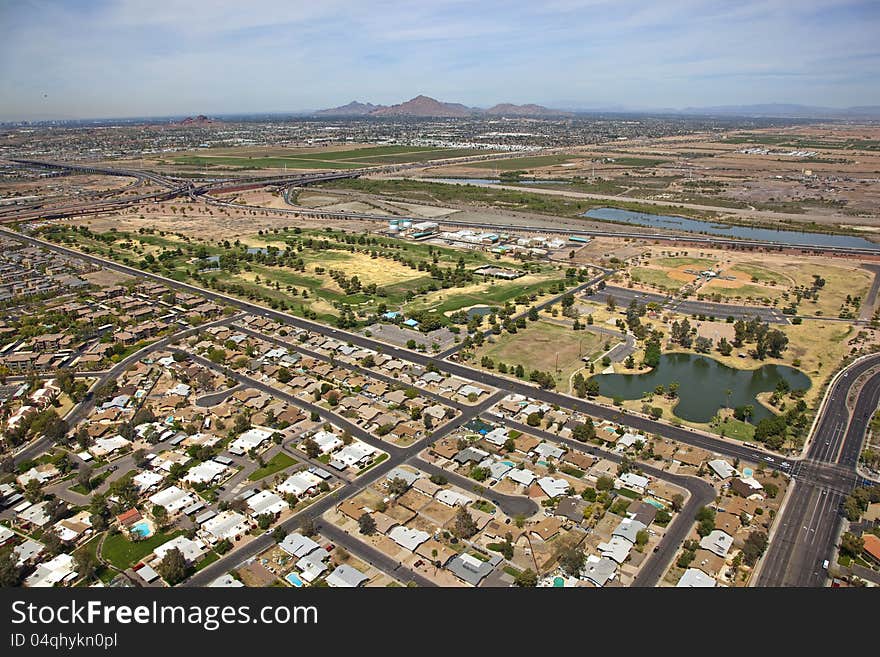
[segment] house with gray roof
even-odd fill
[[[287,535],[279,545],[279,547],[292,556],[300,558],[310,554],[321,547],[319,544],[310,538],[299,533],[292,533]]]
[[[412,486],[420,477],[419,474],[398,466],[391,470],[386,476],[386,479],[389,483],[395,479],[400,479],[407,483],[408,487]]]
[[[359,587],[368,581],[368,577],[356,569],[343,563],[335,569],[325,580],[330,587],[341,588],[355,588]]]
[[[636,543],[638,532],[647,528],[645,524],[637,520],[629,518],[625,518],[615,529],[612,533],[612,537],[620,537],[625,539],[632,544]]]
[[[588,581],[599,587],[603,586],[615,576],[617,571],[617,565],[615,561],[606,557],[598,557],[594,555],[590,555],[587,559],[585,564],[581,572],[581,576]]]
[[[458,463],[463,464],[473,462],[479,462],[489,456],[489,453],[480,449],[472,447],[467,447],[456,454],[453,458]]]
[[[715,529],[700,540],[700,547],[701,547],[723,558],[726,556],[733,544],[734,540],[732,536],[721,530]]]
[[[466,552],[456,556],[447,563],[446,568],[460,579],[474,586],[478,586],[492,571],[501,560],[500,556],[494,555],[487,561],[481,560]]]

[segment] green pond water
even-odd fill
[[[674,410],[675,415],[686,420],[703,423],[709,422],[721,408],[751,404],[754,408],[753,423],[773,414],[756,400],[757,393],[774,391],[779,380],[785,379],[792,390],[810,388],[811,381],[802,371],[786,366],[767,364],[755,370],[742,370],[731,368],[709,357],[689,354],[663,354],[658,367],[645,374],[601,374],[593,377],[599,384],[600,394],[608,397],[629,400],[642,398],[646,392],[653,392],[658,385],[668,387],[671,382],[679,383],[679,400]]]

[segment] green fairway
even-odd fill
[[[787,284],[791,282],[787,277],[775,271],[760,265],[751,263],[740,263],[731,268],[734,271],[748,275],[756,282],[769,282],[781,285]]]

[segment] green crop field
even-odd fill
[[[301,169],[350,169],[399,163],[426,162],[432,160],[492,154],[497,151],[474,149],[448,149],[432,147],[392,146],[379,146],[336,151],[328,150],[311,151],[304,149],[293,149],[287,154],[278,149],[269,152],[265,155],[255,154],[236,154],[230,152],[182,155],[172,158],[173,163],[182,166],[214,167],[218,166],[251,169],[278,168]]]
[[[539,156],[515,158],[474,163],[467,165],[470,167],[494,169],[503,171],[524,170],[535,168],[553,166],[582,159],[574,155],[546,155],[544,156]]]

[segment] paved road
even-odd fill
[[[400,562],[395,560],[383,552],[362,541],[358,537],[352,536],[333,524],[319,519],[315,524],[316,529],[324,536],[339,546],[343,546],[354,555],[385,573],[404,583],[414,582],[420,587],[437,587],[433,581],[405,566]]]
[[[710,504],[716,497],[715,489],[707,482],[696,477],[679,475],[666,472],[643,462],[639,462],[638,467],[644,474],[675,484],[688,491],[689,497],[681,511],[667,529],[654,552],[650,554],[631,585],[641,587],[652,587],[657,585],[694,523],[697,511],[700,507]],[[572,450],[600,457],[619,464],[623,455],[570,439],[563,438],[549,432],[505,419],[505,426],[543,438],[547,441],[564,445]]]
[[[389,458],[302,510],[278,525],[288,531],[296,530],[306,518],[313,519],[322,532],[329,525],[320,520],[320,516],[345,499],[349,498],[380,479],[397,466],[413,458],[425,447],[477,417],[501,398],[501,393],[495,393],[479,404],[472,407],[428,436],[405,448],[398,447],[372,437],[356,425],[352,425],[357,431],[350,430],[354,436],[369,444],[389,453]],[[274,542],[269,534],[264,534],[208,566],[187,581],[184,586],[204,586],[226,572],[270,547]],[[375,558],[374,550],[357,539],[342,532],[334,534],[338,542],[355,554],[392,576],[403,577],[404,581],[413,580],[422,585],[427,581],[416,573],[396,565],[390,569],[388,563]],[[230,375],[249,387],[269,392],[283,399],[292,397],[259,381],[230,371]],[[322,409],[318,409],[324,417],[338,426],[351,423]],[[225,369],[208,361],[207,366],[217,369]],[[296,397],[289,403],[298,403]]]
[[[418,390],[420,395],[459,410],[467,410],[472,406],[416,386],[411,386],[395,378],[365,367],[347,362],[336,360],[336,364],[341,366],[345,369],[388,384],[397,387],[401,386],[412,387]],[[305,348],[301,344],[292,342],[286,339],[258,332],[241,325],[237,324],[236,330],[247,335],[287,349],[328,363],[332,361],[330,357],[322,353]]]
[[[871,272],[874,276],[871,286],[866,296],[862,301],[860,309],[859,320],[864,321],[869,321],[872,319],[877,303],[878,292],[880,292],[880,265],[874,264],[862,264],[862,268]]]
[[[748,319],[756,316],[769,323],[786,324],[790,322],[778,309],[760,306],[741,306],[728,304],[681,299],[675,299],[669,296],[632,289],[613,286],[607,286],[602,290],[597,290],[591,295],[583,297],[589,300],[599,303],[605,303],[609,296],[613,297],[618,307],[626,307],[634,299],[644,304],[653,302],[668,310],[689,315],[704,315],[714,317],[720,320],[731,316],[737,319]]]
[[[539,510],[538,505],[526,496],[502,494],[484,486],[485,491],[482,496],[497,506],[508,516],[513,518],[517,516],[530,517]],[[468,492],[473,491],[474,487],[480,485],[474,480],[442,468],[415,456],[409,463],[431,475],[441,475],[454,485]]]
[[[222,402],[237,391],[241,389],[244,386],[238,385],[232,387],[203,395],[194,400],[195,405],[200,407],[209,408]]]
[[[175,342],[195,334],[202,330],[215,326],[224,325],[232,322],[237,318],[233,316],[177,332],[150,344],[130,355],[99,376],[90,388],[85,399],[71,409],[65,417],[72,428],[90,413],[95,404],[93,392],[108,381],[117,379],[129,368],[145,356],[155,351],[164,349]],[[51,447],[49,439],[44,438],[28,444],[14,455],[15,464],[35,458]]]
[[[769,455],[764,451],[690,430],[661,423],[636,414],[624,412],[536,387],[519,381],[505,378],[448,361],[436,361],[433,357],[379,343],[363,336],[324,326],[320,324],[261,307],[248,302],[130,267],[0,228],[0,232],[18,240],[89,261],[113,270],[162,282],[170,287],[202,295],[207,298],[285,323],[386,353],[394,357],[424,365],[434,363],[441,370],[501,389],[527,395],[545,402],[575,409],[598,418],[625,423],[635,429],[663,436],[734,458],[755,462],[768,461]],[[773,570],[771,565],[762,576],[761,582],[772,582],[771,574]],[[768,555],[768,562],[778,559],[790,561],[785,555],[779,556]],[[806,565],[801,565],[799,573],[809,570]],[[796,508],[804,504],[789,503],[789,507]],[[221,560],[211,566],[219,566],[227,561]],[[808,470],[803,473],[808,478],[812,475]]]
[[[530,396],[548,403],[576,409],[599,418],[628,424],[634,428],[663,436],[741,460],[758,461],[769,455],[765,451],[691,430],[659,422],[637,414],[623,411],[547,390],[543,390],[531,384],[497,375],[448,360],[437,360],[434,356],[404,349],[373,340],[362,335],[328,327],[319,323],[297,317],[217,292],[124,265],[5,229],[0,227],[0,233],[24,242],[88,261],[112,270],[164,283],[171,288],[199,294],[211,300],[283,323],[384,353],[393,357],[426,366],[432,364],[442,371],[494,387]]]
[[[874,374],[864,383],[851,414],[846,404],[851,389],[863,373],[880,364],[880,354],[857,363],[846,370],[846,376],[841,375],[831,387],[814,432],[806,460],[796,463],[793,469],[794,487],[777,522],[775,531],[755,582],[756,586],[824,586],[828,577],[822,563],[831,557],[843,520],[841,504],[859,481],[855,468],[862,446],[867,424],[880,401],[880,373]]]

